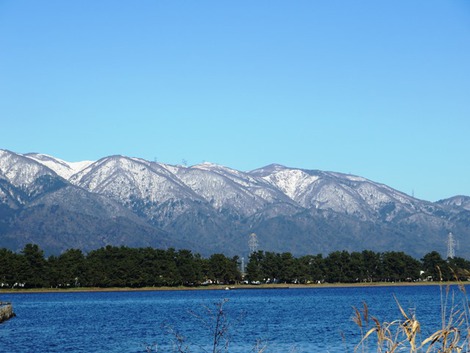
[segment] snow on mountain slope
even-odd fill
[[[95,162],[93,161],[67,162],[62,160],[48,155],[36,153],[29,153],[23,155],[34,160],[44,165],[54,171],[60,176],[67,180],[73,175],[84,169],[91,164]]]
[[[249,172],[251,175],[258,176],[275,186],[290,198],[296,202],[300,202],[300,195],[313,184],[319,180],[319,176],[315,175],[311,175],[299,169],[292,169],[279,165],[274,164],[269,166]]]
[[[14,186],[26,189],[40,177],[46,175],[56,176],[56,172],[32,159],[16,153],[5,150],[0,150],[0,174]]]
[[[462,209],[470,211],[470,196],[469,196],[458,195],[453,197],[442,200],[437,201],[438,204],[443,205],[457,207],[463,208]]]
[[[339,173],[297,169],[276,165],[272,165],[252,171],[250,174],[261,177],[268,182],[277,187],[301,206],[306,208],[327,209],[355,216],[364,220],[378,216],[388,221],[402,213],[416,212],[418,202],[411,197],[386,186],[361,177]]]
[[[167,165],[130,157],[116,156],[107,157],[95,162],[86,162],[70,163],[47,155],[35,153],[21,155],[8,151],[0,151],[0,174],[16,187],[33,184],[39,176],[57,174],[86,190],[108,196],[134,210],[153,218],[158,211],[158,206],[172,200],[166,207],[165,212],[170,213],[174,211],[180,214],[190,205],[180,200],[191,200],[191,202],[206,202],[216,210],[247,216],[277,204],[276,209],[281,210],[283,205],[289,205],[289,212],[295,207],[310,209],[330,210],[353,216],[363,220],[378,217],[387,221],[415,212],[431,214],[440,206],[414,199],[385,185],[373,182],[362,177],[338,173],[290,168],[279,165],[271,165],[247,173],[211,163],[205,163],[189,167]],[[46,180],[43,184],[52,183]]]
[[[230,207],[239,212],[253,212],[252,208],[256,209],[257,200],[247,190],[242,188],[231,180],[219,174],[214,173],[209,170],[194,168],[181,168],[177,174],[180,179],[197,194],[201,196],[212,205],[215,209],[219,210],[225,207]],[[248,198],[250,199],[250,206],[247,208],[242,207],[245,205]]]
[[[261,179],[252,177],[251,175],[218,165],[209,163],[204,163],[187,168],[180,168],[177,172],[178,177],[197,194],[201,196],[213,206],[216,210],[229,209],[235,210],[238,214],[246,216],[254,213],[264,208],[270,203],[278,202],[293,203],[284,194]]]
[[[10,183],[4,177],[0,175],[0,208],[2,205],[10,208],[15,209],[19,207],[24,201],[24,197],[23,193]]]
[[[210,171],[211,173],[215,173],[223,176],[237,183],[241,187],[252,187],[253,185],[260,184],[260,180],[254,177],[247,173],[216,164],[207,162],[193,166],[188,169],[194,169]],[[263,183],[265,187],[268,186],[266,183]]]
[[[291,203],[292,200],[281,191],[261,178],[252,176],[251,174],[215,164],[207,163],[192,166],[191,169],[200,169],[209,171],[225,177],[238,185],[238,186],[247,190],[252,194],[262,199],[267,202],[286,202]]]
[[[141,159],[118,156],[113,156],[104,158],[90,165],[78,173],[71,177],[70,181],[74,184],[83,187],[87,190],[111,197],[125,204],[131,204],[136,201],[142,201],[148,203],[163,203],[170,199],[199,198],[193,192],[165,168],[159,164],[146,161]]]

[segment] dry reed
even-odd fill
[[[354,307],[353,320],[359,328],[361,335],[361,340],[356,346],[354,352],[367,352],[370,348],[370,340],[376,343],[376,353],[408,352],[413,353],[459,353],[470,352],[469,302],[465,286],[459,281],[457,294],[450,286],[441,286],[441,328],[426,338],[420,339],[421,325],[414,315],[406,313],[396,298],[396,302],[402,318],[391,322],[380,322],[376,317],[370,316],[367,304],[364,303],[361,310]]]

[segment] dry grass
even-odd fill
[[[401,319],[390,322],[380,322],[377,318],[370,316],[368,306],[364,303],[362,309],[354,308],[353,320],[359,328],[362,339],[353,351],[365,353],[370,349],[371,343],[376,345],[375,352],[380,353],[408,352],[413,353],[459,353],[470,352],[469,302],[465,287],[462,283],[458,283],[457,291],[449,286],[441,286],[441,328],[426,338],[421,338],[421,325],[414,315],[406,313],[396,298],[397,305],[401,315]]]

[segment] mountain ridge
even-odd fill
[[[347,249],[353,251],[368,249],[377,251],[402,250],[420,257],[428,251],[437,250],[445,255],[447,234],[452,231],[462,245],[457,253],[468,257],[470,253],[467,238],[470,233],[470,197],[459,195],[435,202],[418,199],[380,183],[358,176],[336,172],[302,169],[273,164],[246,172],[211,163],[204,163],[192,166],[172,165],[119,155],[105,157],[98,160],[72,163],[39,153],[20,154],[6,150],[0,150],[0,247],[6,244],[17,251],[26,241],[36,241],[49,252],[56,253],[75,245],[88,251],[94,246],[115,245],[162,246],[187,247],[203,254],[218,252],[243,255],[248,253],[248,234],[257,233],[261,249],[268,251],[291,252],[297,255]],[[49,240],[43,235],[39,236],[40,224],[48,224]],[[54,213],[62,218],[63,222],[51,222]],[[40,213],[36,207],[44,207]]]

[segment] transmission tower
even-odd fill
[[[250,250],[250,254],[256,252],[258,248],[258,244],[259,245],[257,237],[255,233],[251,233],[249,237],[248,244]]]
[[[454,258],[455,256],[455,250],[456,242],[452,233],[453,232],[449,232],[447,242],[447,258]]]

